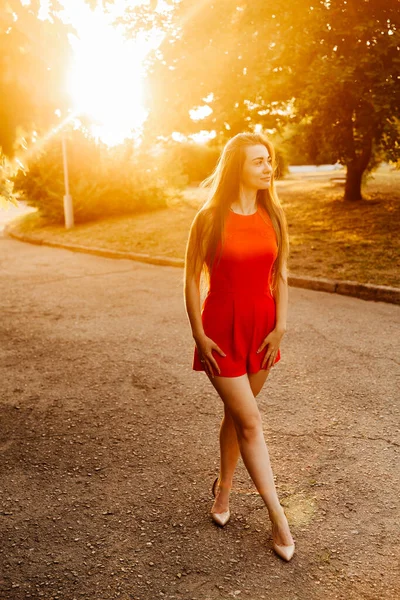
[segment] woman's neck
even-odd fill
[[[242,214],[250,214],[254,213],[257,209],[257,190],[246,188],[241,187],[239,192],[239,196],[237,200],[233,202],[231,206],[236,212],[240,212]]]

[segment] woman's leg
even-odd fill
[[[265,371],[267,370],[261,370],[256,373],[248,374],[248,378],[250,383],[251,390],[255,398],[259,394],[271,370]]]
[[[293,539],[284,512],[277,495],[267,447],[264,438],[261,417],[250,383],[248,375],[233,378],[219,377],[210,378],[210,380],[230,412],[236,429],[238,443],[243,461],[250,475],[268,510],[270,518],[274,525],[274,538],[277,544],[289,545],[293,543]]]
[[[235,425],[231,414],[227,406],[224,404],[224,415],[222,419],[219,433],[220,453],[220,470],[218,491],[211,511],[219,513],[229,510],[229,497],[232,485],[233,476],[238,460],[240,456],[240,452]]]
[[[237,437],[236,429],[232,415],[226,404],[224,406],[224,414],[221,423],[219,435],[220,449],[220,463],[219,492],[212,508],[212,512],[223,512],[229,509],[229,497],[232,486],[233,477],[237,462],[240,456],[240,449]],[[257,373],[248,375],[252,392],[256,398],[266,380],[270,371],[261,370]]]

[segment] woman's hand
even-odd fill
[[[259,353],[268,345],[267,351],[263,359],[261,367],[263,369],[269,370],[274,364],[275,359],[278,352],[281,340],[286,330],[274,328],[265,338],[257,351]]]
[[[213,340],[208,337],[204,335],[204,336],[200,338],[195,340],[199,354],[200,360],[204,365],[205,371],[209,376],[214,377],[213,368],[220,374],[220,369],[212,353],[212,349],[216,351],[222,356],[226,356],[226,355]]]

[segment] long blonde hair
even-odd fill
[[[275,189],[274,180],[274,173],[276,169],[275,151],[273,145],[265,135],[258,133],[240,133],[229,140],[223,149],[213,173],[201,183],[201,187],[209,187],[210,191],[208,199],[197,213],[191,227],[191,234],[193,238],[192,252],[190,256],[187,245],[186,260],[190,262],[191,266],[202,265],[202,270],[208,285],[219,242],[224,243],[224,237],[225,223],[229,213],[231,204],[238,199],[243,166],[246,158],[245,147],[261,144],[267,148],[272,161],[272,167],[271,180],[269,189],[257,190],[257,202],[269,215],[276,235],[278,247],[278,254],[273,266],[271,277],[271,289],[274,294],[278,281],[278,274],[282,274],[283,268],[286,264],[289,253],[289,237],[286,217]]]

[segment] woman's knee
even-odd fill
[[[224,417],[225,422],[231,425],[234,425],[234,419],[233,415],[231,411],[228,407],[227,405],[224,405]]]
[[[262,430],[262,422],[258,407],[251,389],[248,377],[249,376],[245,375],[237,378],[224,378],[218,377],[217,380],[212,382],[224,403],[225,408],[224,419],[228,425],[233,420],[234,425],[238,437],[252,438]]]
[[[240,438],[249,441],[259,436],[262,431],[262,421],[261,416],[258,412],[253,414],[244,416],[240,418],[235,419],[235,425],[238,438]]]

